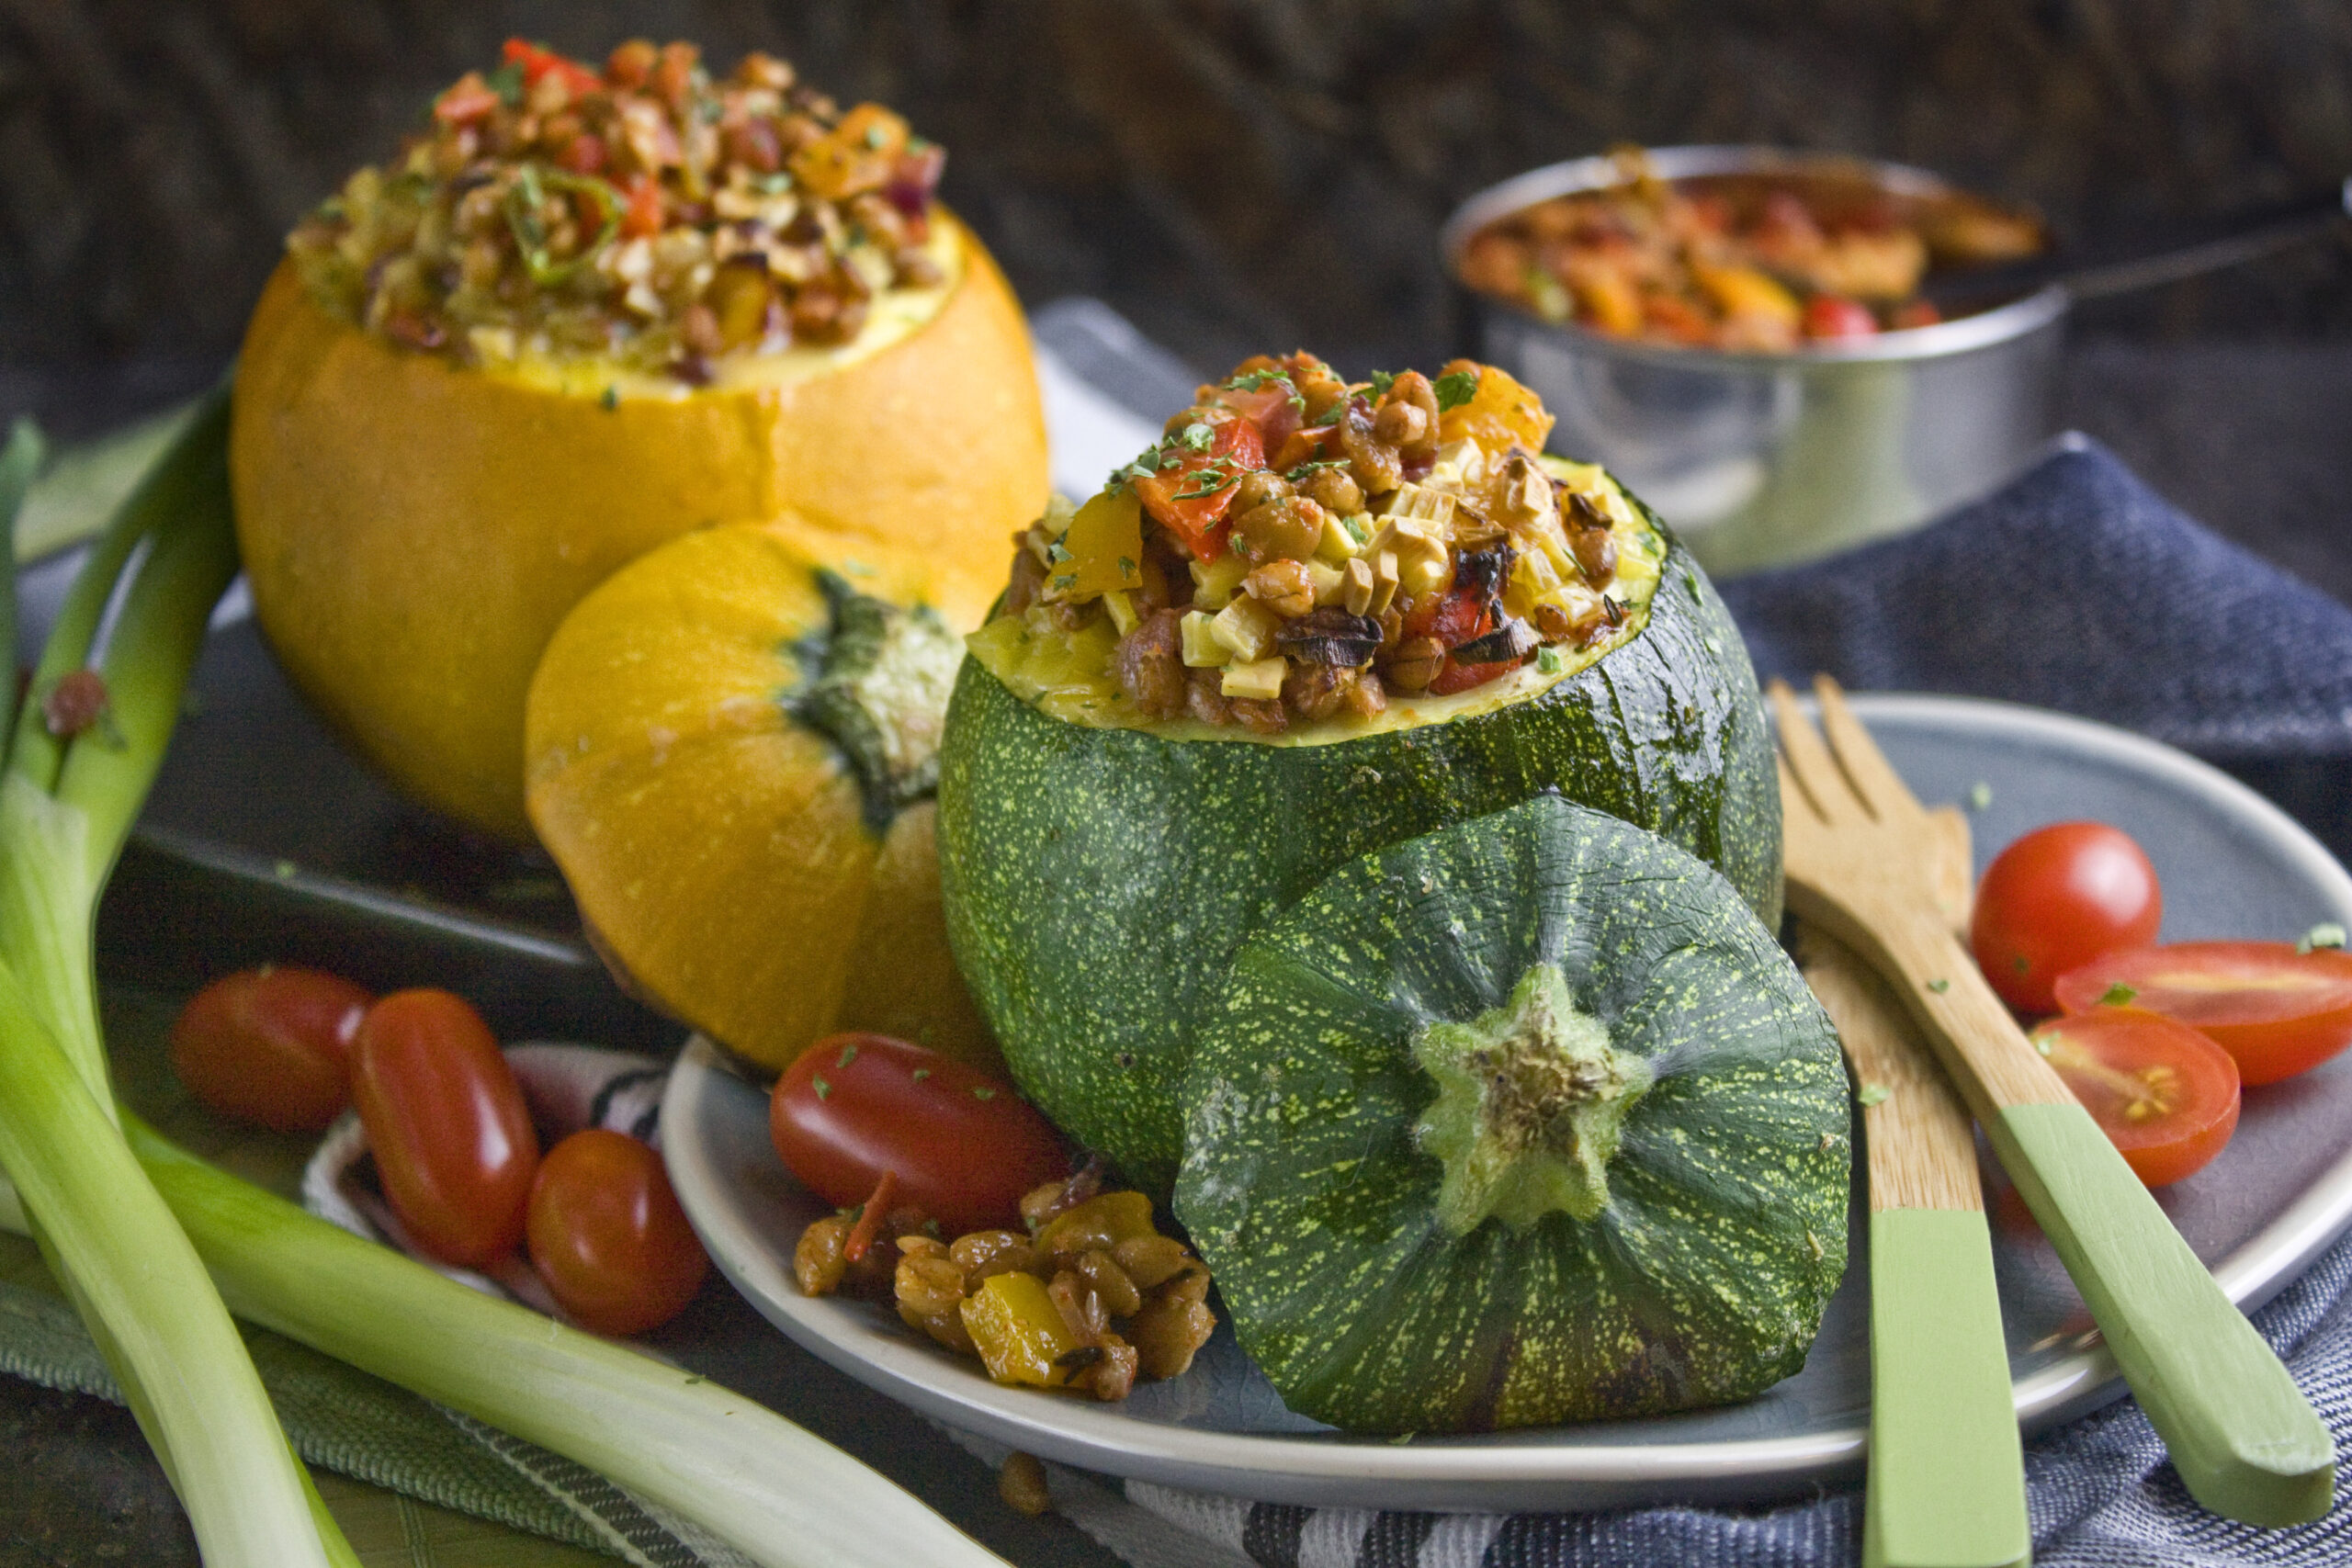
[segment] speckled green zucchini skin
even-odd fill
[[[949,705],[939,788],[939,836],[946,918],[956,961],[1023,1090],[1074,1139],[1112,1157],[1144,1189],[1164,1197],[1181,1153],[1177,1095],[1194,1023],[1216,1000],[1233,952],[1248,932],[1344,863],[1374,850],[1552,790],[1662,834],[1722,870],[1762,919],[1777,927],[1781,904],[1780,804],[1773,754],[1751,665],[1727,611],[1693,559],[1652,517],[1669,545],[1644,627],[1632,640],[1526,702],[1449,723],[1313,746],[1170,740],[1142,731],[1075,726],[1039,713],[967,656]]]
[[[1356,1431],[1454,1431],[1634,1416],[1746,1398],[1800,1370],[1845,1264],[1849,1167],[1847,1086],[1832,1026],[1776,942],[1724,881],[1689,855],[1616,819],[1545,798],[1350,863],[1242,945],[1219,1016],[1202,1024],[1186,1084],[1186,1153],[1174,1205],[1216,1278],[1242,1344],[1295,1411]],[[1440,1223],[1440,1165],[1414,1133],[1438,1095],[1411,1043],[1430,1021],[1466,1021],[1497,1006],[1537,962],[1560,967],[1579,1010],[1606,1027],[1611,1046],[1646,1061],[1655,1078],[1625,1116],[1600,1212],[1586,1222],[1555,1209],[1522,1225],[1490,1216],[1462,1235]]]

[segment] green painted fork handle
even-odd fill
[[[2075,1280],[2128,1382],[2154,1424],[2192,1497],[2215,1513],[2256,1525],[2279,1526],[2318,1519],[2331,1504],[2335,1452],[2329,1432],[2279,1360],[2222,1292],[2085,1109],[2075,1105],[2028,1104],[2004,1108],[1985,1127],[1995,1150]]]
[[[2010,1568],[2031,1558],[2019,1439],[1985,1216],[1981,1210],[1913,1209],[1879,1210],[1870,1215],[1871,1416],[1863,1548],[1863,1568]]]

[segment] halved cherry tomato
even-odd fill
[[[787,1168],[814,1192],[840,1208],[863,1203],[887,1172],[895,1173],[898,1198],[936,1219],[947,1235],[1019,1224],[1018,1201],[1029,1189],[1069,1174],[1068,1151],[1049,1122],[1009,1087],[944,1055],[887,1036],[845,1032],[818,1041],[779,1078],[771,1103],[771,1135]]]
[[[1176,458],[1171,465],[1133,480],[1136,493],[1153,516],[1176,535],[1196,558],[1209,562],[1224,554],[1226,535],[1222,528],[1241,477],[1264,467],[1263,443],[1258,426],[1249,419],[1237,417],[1216,422],[1205,448],[1195,450],[1179,445],[1170,449]]]
[[[2196,1031],[2135,1007],[2105,1007],[2093,1012],[2048,1021],[2032,1031],[2033,1041],[2145,1184],[2153,1188],[2179,1180],[2209,1163],[2229,1141],[2238,1121],[2241,1096],[2237,1068],[2226,1053]]]
[[[2054,987],[2057,1003],[2069,1014],[2089,1012],[2119,987],[2129,987],[2129,1004],[2175,1020],[2211,1038],[2234,1059],[2245,1084],[2267,1084],[2306,1070],[2352,1044],[2352,954],[2324,948],[2300,953],[2290,943],[2267,942],[2199,942],[2109,953],[2062,976]]]
[[[368,1010],[356,1034],[353,1061],[353,1097],[390,1206],[417,1244],[444,1261],[471,1267],[509,1253],[523,1237],[526,1206],[540,1153],[522,1093],[488,1026],[471,1006],[447,990],[413,989],[388,995]]]
[[[226,976],[196,993],[175,1021],[170,1036],[170,1059],[184,1086],[203,1104],[219,1113],[281,1132],[317,1132],[329,1126],[350,1100],[350,1047],[373,996],[365,988],[328,973],[301,967],[266,965]]]
[[[676,1199],[659,1154],[645,1143],[618,1131],[593,1127],[562,1139],[542,1159],[529,1192],[526,1233],[531,1261],[557,1301],[571,1317],[592,1331],[617,1336],[641,1333],[671,1319],[695,1297],[708,1270],[707,1255]]]
[[[2049,1013],[2058,1007],[2052,987],[2057,976],[2109,952],[2150,944],[2161,927],[2162,894],[2154,869],[2138,844],[2118,829],[2097,822],[2064,822],[2039,829],[2018,839],[1995,859],[1979,885],[1970,934],[1973,954],[1994,989],[2012,1007],[2028,1013]]]

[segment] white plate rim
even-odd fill
[[[724,1275],[763,1315],[810,1352],[868,1386],[945,1424],[1057,1461],[1127,1478],[1285,1503],[1469,1510],[1610,1506],[1668,1498],[1709,1501],[1786,1495],[1860,1467],[1867,1434],[1860,1426],[1796,1436],[1703,1442],[1600,1445],[1395,1443],[1303,1435],[1230,1433],[1135,1420],[1104,1406],[994,1384],[913,1337],[881,1330],[797,1289],[786,1258],[773,1255],[742,1216],[696,1131],[708,1097],[740,1081],[715,1045],[696,1035],[672,1073],[661,1109],[665,1161],[683,1206]],[[2150,739],[2088,720],[2011,704],[1938,694],[1854,694],[1856,714],[2009,739],[2038,738],[2168,783],[2207,806],[2324,890],[2341,919],[2352,923],[2352,875],[2279,807],[2214,767]],[[2251,1314],[2291,1282],[2352,1224],[2352,1151],[2347,1151],[2275,1218],[2212,1268],[2231,1301]],[[2107,1348],[2094,1343],[2014,1383],[2018,1417],[2029,1435],[2107,1404],[2126,1393]]]

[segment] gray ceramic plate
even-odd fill
[[[673,1074],[662,1112],[664,1149],[680,1198],[722,1270],[762,1314],[808,1349],[877,1390],[942,1421],[1046,1457],[1113,1474],[1273,1501],[1442,1510],[1586,1509],[1673,1498],[1730,1503],[1788,1495],[1860,1470],[1867,1414],[1867,1272],[1858,1227],[1850,1269],[1803,1372],[1746,1404],[1656,1418],[1397,1443],[1349,1438],[1290,1414],[1223,1327],[1188,1374],[1110,1406],[998,1385],[867,1303],[803,1297],[789,1276],[797,1233],[825,1208],[784,1171],[767,1139],[764,1094],[697,1041]],[[1943,697],[1859,697],[1854,705],[1924,802],[1970,804],[1980,861],[2032,826],[2086,817],[2122,826],[2149,850],[2168,893],[2165,939],[2298,936],[2321,919],[2352,920],[2352,878],[2301,828],[2244,786],[2179,752],[2116,730],[2038,711]],[[2161,1195],[2165,1207],[2234,1300],[2250,1310],[2283,1289],[2352,1221],[2352,1053],[2291,1081],[2248,1091],[2235,1140],[2210,1168]],[[2077,1296],[2041,1236],[1996,1200],[1996,1249],[2019,1420],[2030,1433],[2087,1411],[2124,1393]]]

